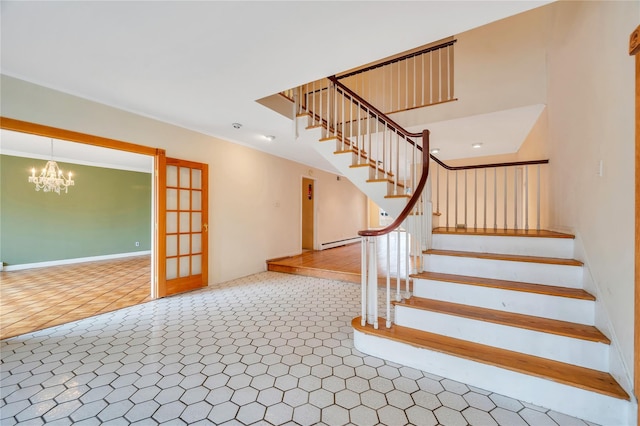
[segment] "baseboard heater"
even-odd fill
[[[360,237],[352,237],[350,238],[321,244],[320,249],[321,250],[332,248],[349,244],[356,243],[360,242]]]

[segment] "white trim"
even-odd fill
[[[80,258],[66,259],[51,261],[33,263],[27,264],[9,265],[4,267],[4,271],[13,271],[36,268],[65,265],[105,260],[107,260],[137,256],[141,256],[150,255],[152,251],[149,250],[145,251],[139,251],[135,252],[96,256]]]
[[[322,250],[336,247],[360,242],[361,238],[357,236],[345,239],[331,242],[323,243],[320,244],[320,250]]]
[[[154,173],[149,168],[145,167],[128,166],[111,163],[105,163],[57,156],[35,154],[5,149],[0,154],[4,155],[48,161],[52,159],[55,161],[65,163],[82,165],[91,167],[106,168],[127,171],[137,172],[150,174]],[[139,155],[144,155],[148,157],[154,157],[146,154],[136,154]],[[149,167],[153,168],[153,164]]]

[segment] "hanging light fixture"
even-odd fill
[[[53,161],[53,139],[51,139],[51,159],[46,164],[39,176],[36,176],[36,169],[32,167],[31,174],[28,179],[28,183],[34,183],[36,192],[37,191],[43,190],[43,192],[55,192],[60,195],[61,190],[67,193],[68,191],[68,187],[74,185],[71,172],[68,173],[68,177],[66,178],[55,161]]]

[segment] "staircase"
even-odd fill
[[[510,237],[492,233],[469,235],[456,230],[434,229],[433,248],[424,252],[424,272],[413,275],[413,297],[395,303],[395,319],[393,328],[375,330],[369,325],[362,327],[359,320],[353,320],[355,345],[361,351],[506,395],[604,425],[628,425],[631,405],[627,394],[608,372],[610,340],[594,327],[595,297],[581,289],[582,264],[572,259],[573,238],[569,235],[546,232],[514,232]]]
[[[355,347],[362,352],[433,373],[603,425],[624,425],[633,423],[634,405],[629,395],[609,373],[610,340],[595,327],[596,297],[583,290],[583,264],[573,258],[574,236],[544,230],[507,229],[507,173],[505,168],[503,228],[467,229],[465,204],[465,226],[450,228],[432,228],[431,183],[425,192],[416,192],[417,206],[402,223],[412,238],[410,253],[421,258],[421,268],[412,274],[413,288],[401,294],[399,282],[395,288],[396,300],[392,302],[391,279],[379,294],[375,260],[375,247],[385,239],[372,232],[363,233],[362,316],[353,320]],[[386,116],[347,92],[314,90],[308,91],[307,112],[297,117],[300,143],[309,143],[376,203],[393,217],[406,213],[408,200],[413,197],[419,176],[407,177],[417,164],[390,169],[381,158],[379,143],[397,125],[391,121],[386,130],[372,130],[375,122],[387,120]],[[371,117],[363,126],[361,116],[346,118],[340,107],[347,97]],[[530,207],[526,198],[524,206],[515,207],[513,220],[517,227],[517,217],[526,217],[526,229]],[[320,93],[319,115],[313,111],[312,93]],[[458,225],[458,194],[454,192],[455,204],[454,224]],[[386,303],[388,311],[378,314],[378,305]],[[423,145],[428,151],[428,133],[424,133]],[[502,210],[496,208],[493,215],[497,222]],[[357,131],[346,129],[357,121]],[[495,198],[500,187],[493,181]],[[491,176],[485,172],[484,187]],[[373,247],[373,255],[367,255],[368,246]],[[401,152],[399,139],[394,150]],[[450,193],[448,178],[445,193]],[[446,223],[452,214],[446,211]],[[491,204],[485,197],[484,205]]]

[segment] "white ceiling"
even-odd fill
[[[334,74],[545,4],[549,1],[295,1],[42,1],[4,1],[0,2],[1,23],[1,52],[0,71],[4,74],[105,104],[235,142],[324,169],[332,169],[322,158],[303,145],[293,143],[292,121],[255,102],[261,98],[315,79]],[[267,143],[262,135],[275,135],[275,141]],[[238,131],[231,126],[234,121],[244,124]]]

